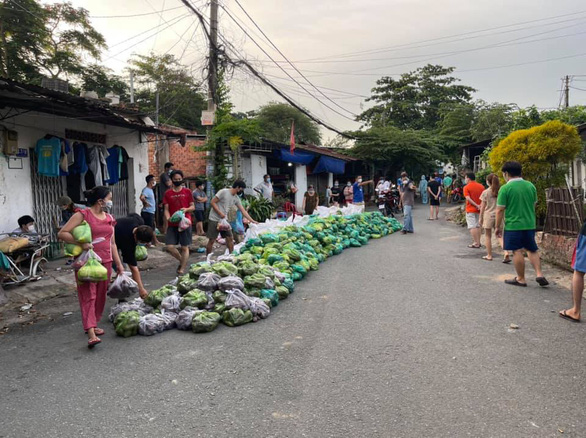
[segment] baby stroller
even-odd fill
[[[0,265],[5,269],[0,269],[0,284],[7,285],[20,284],[29,281],[38,281],[42,276],[47,259],[43,255],[44,250],[49,247],[49,236],[38,234],[25,234],[17,235],[10,233],[2,233],[0,236],[0,241],[6,243],[12,242],[14,245],[9,245],[7,252],[0,252],[0,258],[2,262]],[[24,239],[28,240],[27,244]]]

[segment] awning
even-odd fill
[[[275,151],[275,155],[283,161],[300,164],[307,165],[314,161],[316,157],[314,154],[299,150],[295,150],[294,154],[291,154],[288,148],[283,148]]]
[[[315,174],[319,173],[328,172],[335,174],[345,174],[345,161],[338,159],[326,156],[321,156],[313,172]]]

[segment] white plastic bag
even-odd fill
[[[125,273],[118,275],[107,291],[107,295],[112,298],[117,299],[124,299],[129,297],[139,292],[138,288],[138,284],[129,276]]]
[[[233,290],[237,290],[244,291],[244,284],[243,280],[239,277],[234,275],[230,275],[223,278],[218,281],[217,286],[221,291]]]
[[[250,307],[250,298],[241,291],[236,289],[234,290],[230,290],[226,291],[227,297],[225,303],[227,309],[235,308],[239,308],[243,310],[248,310]]]
[[[222,218],[218,223],[217,228],[218,231],[230,231],[232,228],[230,224],[227,220],[226,218]]]
[[[199,276],[198,283],[198,289],[203,291],[207,291],[212,292],[217,289],[217,285],[221,278],[218,274],[213,273],[209,272],[210,273],[204,273]]]
[[[184,231],[190,228],[192,224],[191,220],[188,216],[184,215],[179,222],[179,223],[178,227],[180,232]]]
[[[172,312],[177,313],[180,311],[180,306],[181,298],[179,294],[177,293],[178,294],[173,294],[166,297],[162,300],[160,307],[165,310]]]
[[[141,317],[139,323],[138,334],[145,336],[149,336],[153,335],[157,333],[160,333],[165,330],[163,318],[162,320],[159,315],[155,314],[148,314]]]
[[[259,317],[263,319],[267,318],[270,313],[270,308],[262,299],[254,297],[249,297],[249,308],[255,317]]]
[[[186,307],[179,313],[176,319],[176,323],[177,329],[182,330],[191,330],[193,317],[199,312],[201,312],[201,310],[191,307]]]
[[[72,266],[76,271],[83,267],[88,260],[91,252],[96,259],[101,263],[102,259],[98,255],[93,252],[93,248],[89,250],[84,250],[75,260]],[[105,241],[106,238],[100,237],[91,242],[92,246]]]

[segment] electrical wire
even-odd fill
[[[152,15],[159,13],[158,11],[154,11],[156,12],[151,12],[138,14],[122,15],[116,15],[94,16],[90,16],[90,18],[95,19],[104,19],[125,18],[131,18]],[[162,13],[175,10],[182,8],[184,7],[182,6],[176,6],[176,7],[165,9],[159,12]]]
[[[305,81],[327,99],[333,103],[338,107],[350,114],[354,117],[358,116],[352,112],[348,110],[331,99],[303,75],[303,73],[297,69],[297,68],[273,42],[260,27],[256,22],[244,8],[239,1],[240,0],[235,0],[236,3],[244,13],[271,45],[288,63]]]

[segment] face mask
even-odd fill
[[[271,181],[271,179],[269,178],[265,181],[268,183],[272,182]]]
[[[363,182],[362,181],[361,177],[360,179],[357,179],[358,184],[359,183]]]
[[[152,186],[152,188],[156,187],[156,183],[153,183]]]
[[[173,185],[176,187],[180,187],[183,183],[183,181],[173,181]]]
[[[35,233],[36,231],[36,227],[33,225],[28,227],[28,232],[31,233]]]
[[[171,169],[169,169],[168,172],[169,176],[171,174],[173,170]]]
[[[337,181],[334,185],[334,187],[338,187],[339,185],[339,184]]]
[[[349,181],[347,184],[348,187],[352,185],[351,184]]]

